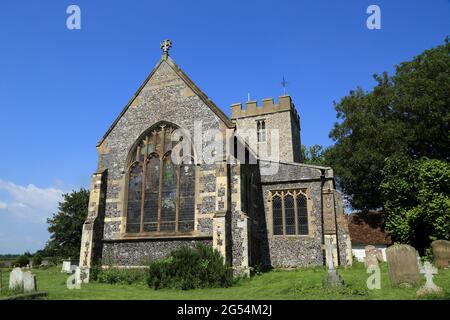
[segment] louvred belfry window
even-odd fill
[[[175,128],[169,125],[161,125],[144,137],[132,152],[132,157],[128,172],[128,192],[126,233],[169,233],[190,232],[194,230],[195,186],[195,166],[190,156],[183,157],[183,161],[179,164],[174,164],[171,157],[172,149],[181,141],[171,141],[172,133]]]
[[[273,191],[271,200],[272,204],[272,211],[273,233],[275,235],[309,235],[308,221],[307,200],[307,196],[300,190],[281,190],[279,191]]]

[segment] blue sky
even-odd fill
[[[211,99],[228,114],[231,103],[246,101],[248,92],[254,100],[282,95],[281,79],[284,75],[288,82],[287,92],[292,96],[301,116],[302,142],[308,146],[314,144],[331,145],[328,134],[336,120],[333,103],[358,86],[369,89],[375,84],[371,75],[385,71],[392,72],[395,64],[410,59],[424,50],[443,43],[445,36],[450,35],[450,0],[344,1],[210,1],[70,1],[3,1],[0,8],[0,254],[37,250],[43,246],[48,237],[44,220],[55,211],[62,192],[89,186],[90,176],[96,168],[96,144],[160,58],[159,42],[167,37],[173,41],[171,56]],[[66,9],[71,3],[81,7],[81,30],[67,30],[66,25]],[[381,30],[370,30],[366,28],[367,6],[377,4],[381,9]]]

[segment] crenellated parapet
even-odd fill
[[[232,114],[231,118],[234,119],[249,117],[257,116],[267,114],[275,113],[283,111],[290,111],[294,114],[294,119],[299,120],[298,114],[294,104],[290,96],[289,95],[285,95],[278,98],[278,104],[275,104],[273,98],[267,98],[262,100],[262,105],[258,106],[257,101],[246,101],[244,109],[242,103],[236,103],[231,106]]]

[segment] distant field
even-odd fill
[[[382,281],[380,290],[367,290],[366,283],[368,275],[362,263],[357,263],[351,268],[338,270],[346,285],[342,290],[326,290],[321,287],[322,281],[326,274],[325,269],[321,268],[300,269],[293,271],[276,270],[247,279],[240,280],[237,285],[230,288],[202,289],[186,291],[178,290],[156,290],[148,288],[145,284],[133,285],[116,285],[96,283],[90,283],[82,286],[81,290],[69,290],[66,286],[67,275],[60,272],[60,267],[53,267],[46,270],[33,269],[33,273],[37,274],[38,290],[48,292],[48,299],[167,299],[179,299],[183,300],[198,299],[240,299],[244,300],[275,299],[291,300],[304,299],[417,299],[416,294],[417,288],[390,288],[386,264],[381,264],[381,271]],[[435,283],[443,288],[446,293],[440,299],[450,299],[450,270],[439,270],[439,274],[435,276]],[[3,269],[3,284],[7,286],[9,270]]]

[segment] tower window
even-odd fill
[[[258,120],[257,123],[257,136],[258,142],[264,142],[266,141],[265,126],[265,120]]]

